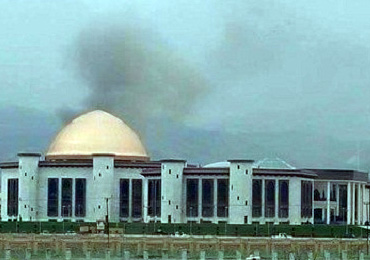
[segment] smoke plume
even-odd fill
[[[77,42],[77,63],[81,74],[88,84],[90,93],[87,104],[88,109],[97,108],[107,110],[124,118],[146,139],[148,148],[158,157],[178,157],[204,162],[223,160],[234,157],[259,159],[264,156],[279,157],[298,166],[327,167],[353,167],[345,162],[356,153],[356,144],[360,142],[364,153],[369,149],[369,120],[363,115],[369,113],[370,107],[368,100],[370,77],[364,70],[370,66],[368,57],[369,49],[357,32],[345,28],[345,33],[337,33],[338,25],[329,23],[322,26],[319,19],[312,18],[304,13],[305,9],[295,8],[280,1],[272,4],[268,1],[241,3],[226,2],[223,10],[218,10],[220,25],[217,29],[210,27],[202,33],[218,35],[204,39],[215,39],[211,48],[198,52],[205,56],[200,68],[185,48],[175,48],[160,37],[154,26],[143,26],[142,22],[134,26],[123,23],[95,24],[83,30]],[[171,13],[165,14],[171,22]],[[370,163],[364,162],[367,168]]]
[[[186,59],[179,53],[172,49],[153,32],[140,26],[132,27],[128,25],[122,24],[118,25],[103,25],[86,28],[79,36],[77,48],[77,61],[81,73],[88,83],[90,94],[87,106],[91,108],[102,109],[120,115],[141,132],[145,132],[148,122],[154,122],[153,118],[170,118],[174,120],[180,120],[186,117],[195,101],[207,91],[208,83]]]

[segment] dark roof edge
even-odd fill
[[[344,172],[352,172],[365,173],[369,173],[366,171],[361,171],[350,169],[335,169],[329,168],[325,169],[324,167],[324,169],[316,168],[303,168],[303,170],[316,171],[325,171],[329,172],[333,171]]]
[[[177,162],[182,163],[186,163],[187,161],[188,160],[180,159],[164,159],[160,160],[161,163],[165,163],[167,162],[171,163],[171,162],[175,163]]]
[[[20,157],[22,156],[25,157],[41,157],[41,153],[31,152],[20,152],[17,154],[19,158]]]
[[[114,157],[117,156],[113,153],[92,153],[92,156],[95,157]]]
[[[13,168],[17,168],[19,167],[19,163],[17,162],[3,162],[5,163],[0,163],[0,169],[6,169]]]
[[[227,160],[228,162],[233,163],[251,163],[255,162],[255,160],[247,159],[231,159]]]

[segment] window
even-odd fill
[[[132,217],[137,218],[141,217],[142,215],[142,180],[140,179],[133,179],[132,182]]]
[[[77,178],[75,181],[75,216],[78,217],[85,217],[86,213],[86,179],[82,178]]]
[[[287,180],[280,180],[279,183],[279,217],[281,218],[285,218],[289,217],[289,181]]]
[[[8,216],[17,216],[18,214],[18,204],[19,188],[18,179],[8,179],[8,201],[7,210]]]
[[[301,217],[305,217],[307,218],[312,217],[312,198],[313,186],[311,181],[301,181]]]
[[[202,216],[205,217],[213,217],[214,197],[214,180],[212,179],[203,179],[202,182]]]
[[[275,180],[265,180],[265,217],[270,218],[274,217],[275,215]]]
[[[253,180],[252,189],[252,217],[261,217],[262,215],[262,180]]]
[[[198,207],[199,189],[198,191],[199,180],[197,179],[187,179],[186,184],[186,211],[187,217],[197,217],[198,215]]]
[[[217,216],[220,217],[228,217],[228,210],[229,202],[228,204],[229,188],[229,183],[227,179],[218,179],[217,182]]]
[[[149,180],[148,183],[148,215],[152,217],[157,216],[157,217],[161,216],[161,180]]]
[[[120,217],[125,217],[126,219],[129,215],[129,179],[120,179]]]
[[[49,178],[48,181],[48,192],[47,211],[47,216],[50,217],[57,217],[58,215],[58,205],[59,183],[59,179],[57,178]]]
[[[71,217],[72,215],[72,179],[70,178],[63,178],[62,181],[62,195],[61,208],[62,216],[67,217]]]

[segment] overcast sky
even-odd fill
[[[265,157],[279,157],[298,167],[320,167],[359,168],[367,171],[370,166],[370,36],[370,2],[365,0],[349,1],[293,1],[289,0],[267,1],[227,1],[223,0],[183,1],[69,1],[3,0],[0,6],[0,160],[14,159],[18,151],[45,151],[50,141],[66,121],[85,111],[98,108],[122,117],[139,132],[151,156],[155,159],[166,157],[181,157],[194,162],[205,163],[233,158],[261,159]]]

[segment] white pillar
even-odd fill
[[[301,224],[302,220],[301,215],[301,179],[297,177],[292,177],[289,181],[289,221],[291,225],[297,225]]]
[[[365,194],[366,189],[364,183],[362,186],[362,218],[363,224],[365,223],[367,218],[366,213],[366,203],[365,205],[366,199],[366,192]]]
[[[214,208],[213,212],[214,218],[212,219],[214,219],[213,223],[218,223],[217,218],[217,198],[218,194],[217,185],[217,180],[216,178],[212,181],[214,181]]]
[[[315,205],[314,201],[314,197],[315,185],[314,185],[315,183],[312,179],[312,195],[311,193],[312,208],[311,223],[314,224],[314,209],[315,209],[314,205]]]
[[[132,221],[132,213],[131,215],[132,211],[132,179],[129,179],[129,205],[128,210],[129,208],[128,218],[131,223]]]
[[[327,184],[327,201],[326,205],[327,203],[326,207],[327,205],[326,216],[326,224],[330,224],[330,192],[331,194],[330,187],[330,181],[328,181]]]
[[[71,206],[72,208],[70,212],[67,213],[70,214],[69,217],[74,218],[75,214],[75,200],[76,196],[75,183],[75,178],[72,178],[72,203],[71,203],[72,205]]]
[[[277,178],[275,181],[275,224],[278,224],[279,222],[279,214],[278,216],[279,208],[279,181]]]
[[[148,223],[148,209],[149,205],[148,198],[148,179],[144,179],[142,180],[143,188],[143,219],[145,223]]]
[[[60,178],[58,178],[58,216],[62,219],[63,219],[62,214],[62,179]]]
[[[355,217],[356,219],[355,213],[355,209],[356,205],[355,200],[355,185],[357,184],[353,183],[352,184],[352,219],[351,224],[353,224],[354,226],[355,222]]]
[[[339,184],[336,184],[336,216],[340,215],[339,214]]]
[[[361,197],[361,188],[360,184],[357,184],[357,224],[360,225],[361,223],[361,206],[362,202]]]
[[[199,178],[198,187],[198,196],[199,194],[198,201],[198,219],[200,220],[202,216],[202,180],[203,179]]]
[[[352,217],[351,209],[352,211],[351,203],[352,199],[351,201],[351,185],[350,181],[347,185],[347,224],[351,224],[351,215]]]
[[[262,214],[261,213],[262,218],[262,222],[263,222],[262,224],[266,223],[265,222],[265,179],[262,179],[262,197],[261,206],[262,210],[261,208]]]

